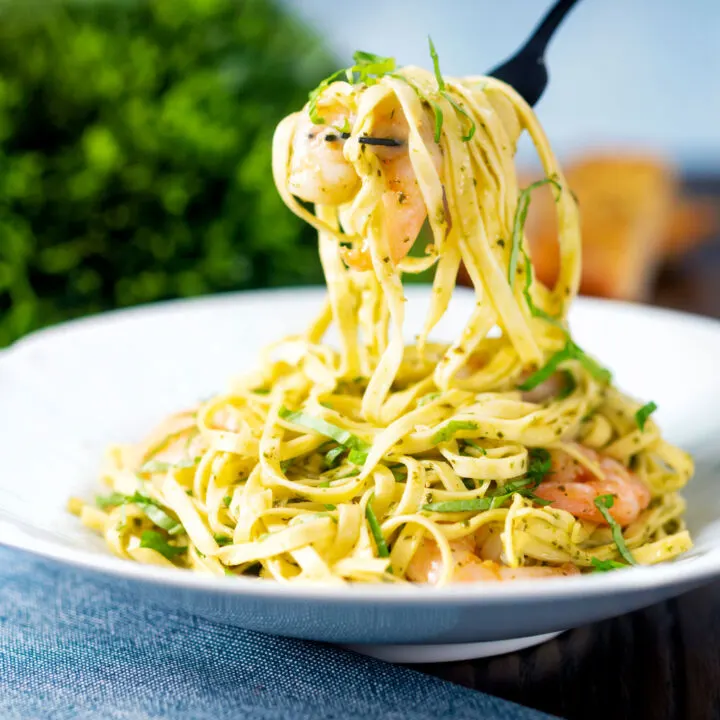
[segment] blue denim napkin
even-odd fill
[[[252,720],[328,720],[335,719],[410,720],[433,719],[537,720],[549,716],[422,674],[323,644],[268,636],[139,603],[138,598],[118,591],[111,579],[96,577],[42,561],[24,553],[0,549],[0,716],[5,720],[157,719],[190,720],[237,718]]]

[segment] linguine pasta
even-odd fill
[[[74,499],[70,506],[88,526],[102,534],[113,553],[126,559],[214,574],[249,574],[280,581],[432,583],[558,575],[667,561],[692,546],[682,520],[684,504],[679,492],[694,472],[690,456],[664,441],[651,416],[654,405],[639,403],[614,388],[609,372],[573,342],[565,319],[581,275],[578,208],[533,111],[512,88],[491,77],[443,78],[433,49],[435,73],[413,67],[396,69],[392,60],[358,52],[355,66],[320,85],[305,108],[281,121],[274,136],[272,172],[280,195],[291,210],[318,230],[320,255],[328,288],[323,310],[302,333],[282,340],[261,352],[258,371],[237,381],[228,391],[167,420],[142,444],[112,448],[101,478],[110,490],[94,504]],[[556,200],[561,268],[555,288],[536,283],[522,230],[533,188],[519,190],[514,165],[515,146],[522,130],[532,139]],[[435,268],[429,311],[415,344],[405,345],[403,275]],[[472,282],[477,303],[461,334],[448,344],[430,338],[447,309],[462,262]],[[406,255],[414,237],[400,238],[389,229],[411,216],[404,203],[425,214],[433,239],[422,254]],[[351,178],[347,183],[318,187],[317,193],[343,195],[341,202],[302,202],[302,183],[315,171],[325,178]],[[306,128],[325,150],[334,142],[336,166],[324,165],[320,154],[301,156]],[[399,131],[400,140],[375,145],[383,121]],[[323,342],[331,324],[340,338],[337,347]],[[407,175],[392,179],[394,162],[406,162]],[[391,183],[406,181],[408,190],[394,190]]]

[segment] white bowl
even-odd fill
[[[539,642],[557,632],[640,608],[688,590],[720,575],[720,496],[715,486],[720,463],[720,322],[628,304],[580,299],[570,316],[576,341],[614,370],[617,384],[637,397],[658,402],[657,420],[667,437],[695,455],[698,473],[686,489],[688,523],[696,544],[693,550],[679,560],[663,565],[587,576],[497,584],[460,585],[445,588],[381,586],[342,588],[294,587],[248,578],[217,578],[125,562],[110,555],[103,542],[64,510],[69,495],[94,495],[101,456],[106,444],[139,440],[161,417],[224,388],[233,376],[252,368],[261,345],[305,328],[324,297],[321,289],[294,289],[173,302],[98,316],[38,332],[0,353],[0,543],[76,566],[86,573],[98,573],[172,609],[182,608],[217,620],[260,631],[348,645],[383,658],[407,662],[447,660],[501,653]],[[460,291],[436,333],[438,338],[453,339],[474,305],[472,293]],[[409,287],[409,337],[419,325],[428,297],[426,288]]]

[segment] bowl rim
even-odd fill
[[[701,584],[720,574],[720,545],[702,554],[652,566],[634,567],[609,573],[591,573],[587,575],[486,584],[480,583],[457,584],[443,587],[392,584],[331,586],[316,584],[288,584],[243,577],[220,577],[131,562],[120,558],[32,536],[0,508],[0,545],[29,553],[73,567],[127,580],[227,596],[266,598],[280,601],[309,600],[333,603],[445,604],[466,605],[512,601],[529,603],[537,600],[566,599],[650,590],[671,586]],[[6,364],[27,349],[52,340],[59,335],[153,314],[180,312],[189,305],[195,308],[274,298],[278,302],[302,297],[312,300],[321,300],[326,290],[321,285],[299,288],[276,288],[264,290],[243,291],[171,300],[104,312],[59,324],[33,332],[0,351],[0,373]],[[687,331],[691,327],[720,337],[720,321],[695,314],[615,300],[580,297],[575,300],[574,307],[647,316],[683,323]],[[406,294],[417,295],[426,294],[427,286],[406,287]]]

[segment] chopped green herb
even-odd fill
[[[114,507],[122,505],[126,501],[126,496],[120,493],[114,492],[107,496],[96,496],[96,503],[99,508],[104,510],[110,507]]]
[[[521,191],[519,195],[516,212],[514,217],[508,275],[508,280],[511,287],[513,287],[517,270],[518,255],[522,246],[523,232],[530,204],[531,194],[533,190],[549,183],[553,184],[560,190],[562,190],[561,186],[554,179],[548,178],[533,183]]]
[[[153,531],[144,531],[141,536],[140,543],[140,547],[151,549],[159,553],[169,560],[173,560],[174,557],[187,551],[187,546],[174,546],[170,545],[161,533]]]
[[[217,544],[222,547],[232,544],[233,542],[232,538],[228,537],[229,536],[218,534],[214,534],[214,538]]]
[[[452,98],[448,92],[441,92],[442,96],[450,103],[455,110],[469,122],[470,126],[467,134],[462,136],[461,138],[463,142],[469,142],[473,137],[476,131],[476,126],[474,121],[470,115]]]
[[[175,535],[183,531],[183,527],[179,522],[169,515],[161,505],[154,500],[136,491],[132,496],[129,496],[118,493],[113,493],[109,496],[105,498],[97,497],[97,504],[102,508],[110,506],[124,506],[128,504],[133,504],[155,524],[165,530],[171,535]]]
[[[593,557],[591,560],[593,567],[593,572],[607,572],[628,567],[627,563],[623,563],[612,560],[600,560],[599,558]]]
[[[325,456],[325,464],[326,468],[331,469],[335,467],[339,464],[340,458],[343,453],[346,452],[346,447],[342,445],[337,445],[337,446],[328,451]]]
[[[300,411],[291,411],[284,407],[282,407],[279,412],[280,417],[290,423],[304,427],[321,434],[334,440],[339,444],[347,448],[362,451],[367,451],[369,446],[352,433],[328,422],[321,418],[317,418]]]
[[[332,504],[324,504],[324,508],[325,506],[326,510],[331,511],[336,510],[336,505]]]
[[[561,400],[570,396],[575,390],[577,386],[574,376],[570,371],[564,370],[562,372],[565,381],[562,389],[558,393],[556,397],[557,400]]]
[[[351,130],[351,126],[347,117],[345,117],[344,120],[343,125],[339,127],[337,126],[333,126],[339,133],[344,134],[349,134]]]
[[[333,480],[338,480],[345,479],[356,476],[360,474],[360,469],[353,469],[355,470],[351,470],[340,476],[336,476]]]
[[[533,389],[547,380],[556,372],[561,364],[570,360],[578,360],[597,381],[608,383],[611,379],[611,373],[587,355],[572,340],[568,339],[565,346],[549,358],[546,364],[526,379],[523,383],[518,386],[519,390],[527,391]]]
[[[622,533],[622,529],[608,510],[614,506],[614,496],[610,494],[605,495],[601,495],[595,498],[594,503],[605,520],[610,526],[613,539],[621,556],[631,565],[637,564],[626,544]]]
[[[293,465],[295,458],[289,458],[291,459],[287,459],[280,462],[280,466],[283,473],[286,473],[289,468]]]
[[[481,455],[486,456],[487,454],[487,450],[479,445],[475,441],[468,439],[464,440],[465,445],[470,447],[481,453]]]
[[[445,90],[445,83],[440,70],[439,63],[439,58],[431,37],[428,36],[429,49],[433,64],[434,72],[438,85],[438,90],[441,91]]]
[[[230,496],[225,496],[222,501],[225,507],[229,507],[231,503],[232,499],[232,497]]]
[[[529,257],[523,249],[524,262],[525,264],[525,281],[523,289],[523,295],[525,299],[532,316],[540,318],[554,325],[562,330],[568,336],[560,320],[554,317],[535,305],[530,292],[532,280],[532,265]]]
[[[537,486],[543,481],[546,475],[550,473],[551,469],[551,461],[550,454],[545,448],[531,448],[529,451],[528,467],[526,475]]]
[[[649,402],[635,412],[635,418],[638,428],[642,431],[644,431],[646,423],[651,414],[657,410],[657,405],[653,402]]]
[[[251,391],[255,394],[262,395],[268,395],[270,392],[270,390],[265,388],[256,388]]]
[[[377,549],[378,557],[389,557],[389,551],[386,543],[379,523],[372,508],[371,503],[374,497],[374,493],[370,497],[366,506],[366,517]]]
[[[148,497],[137,492],[127,498],[126,502],[134,504],[156,525],[167,531],[171,535],[175,535],[183,531],[183,526],[166,512],[157,502]]]
[[[368,451],[354,448],[349,451],[348,457],[348,461],[352,464],[362,466],[367,459]]]
[[[325,119],[319,115],[317,106],[320,96],[325,89],[334,82],[343,79],[350,83],[363,82],[368,85],[374,84],[377,78],[394,71],[396,66],[394,58],[384,57],[362,51],[356,51],[353,56],[354,65],[346,69],[338,70],[325,79],[313,90],[309,94],[309,103],[308,110],[311,121],[315,124],[325,124]]]
[[[550,457],[548,451],[539,447],[530,450],[530,461],[526,475],[514,481],[507,483],[501,488],[481,498],[424,504],[423,509],[435,512],[471,512],[484,511],[501,507],[511,500],[513,495],[517,493],[541,506],[550,504],[550,502],[534,496],[534,491],[550,470]]]
[[[329,488],[330,486],[330,481],[328,480],[326,480],[318,484],[318,487],[321,488]]]
[[[434,444],[440,444],[449,440],[458,432],[464,430],[475,430],[478,428],[477,423],[469,421],[459,421],[451,420],[442,428],[433,435],[431,442]]]

